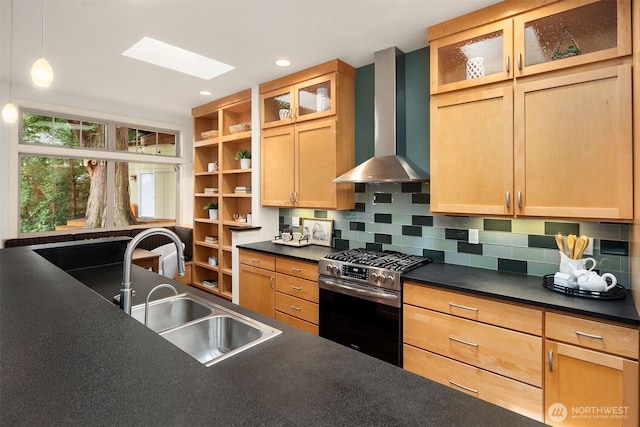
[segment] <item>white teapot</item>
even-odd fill
[[[610,273],[606,273],[600,276],[595,272],[586,270],[577,271],[577,284],[580,289],[595,292],[605,292],[614,288],[617,283],[616,277]],[[610,277],[611,283],[609,284],[606,279]]]

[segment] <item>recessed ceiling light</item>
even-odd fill
[[[292,63],[288,60],[284,59],[280,59],[275,61],[275,64],[282,67],[290,66],[291,64]]]
[[[212,92],[211,91],[203,90],[199,92],[201,95],[206,96],[211,96],[212,94]]]
[[[121,54],[122,55],[197,77],[207,80],[211,79],[234,69],[235,67],[189,51],[148,37],[145,37]]]

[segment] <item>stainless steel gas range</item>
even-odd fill
[[[390,251],[380,251],[365,249],[351,249],[328,255],[319,261],[320,314],[319,325],[319,334],[323,337],[402,367],[402,274],[431,262],[431,258]]]

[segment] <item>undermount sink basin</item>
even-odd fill
[[[243,315],[188,293],[178,295],[149,303],[149,312],[148,327],[158,333],[164,338],[203,364],[209,366],[261,343],[281,333],[281,331]],[[132,316],[144,324],[144,304],[132,307]]]
[[[192,298],[186,294],[182,294],[177,296],[150,302],[148,307],[149,311],[147,326],[155,332],[161,332],[213,314],[213,308]],[[132,307],[131,316],[143,324],[145,319],[145,303]]]

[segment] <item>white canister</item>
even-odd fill
[[[209,163],[208,164],[208,172],[214,172],[218,170],[218,163],[216,162],[211,162]]]
[[[323,111],[330,109],[330,99],[328,93],[328,88],[318,88],[317,91],[317,95],[316,99],[317,103],[317,107],[316,107],[318,112]]]
[[[469,58],[466,65],[466,79],[471,79],[481,77],[485,75],[484,61],[482,57],[476,57],[474,58]]]
[[[218,262],[218,258],[214,256],[210,257],[209,256],[208,261],[209,265],[213,266],[217,266]]]

